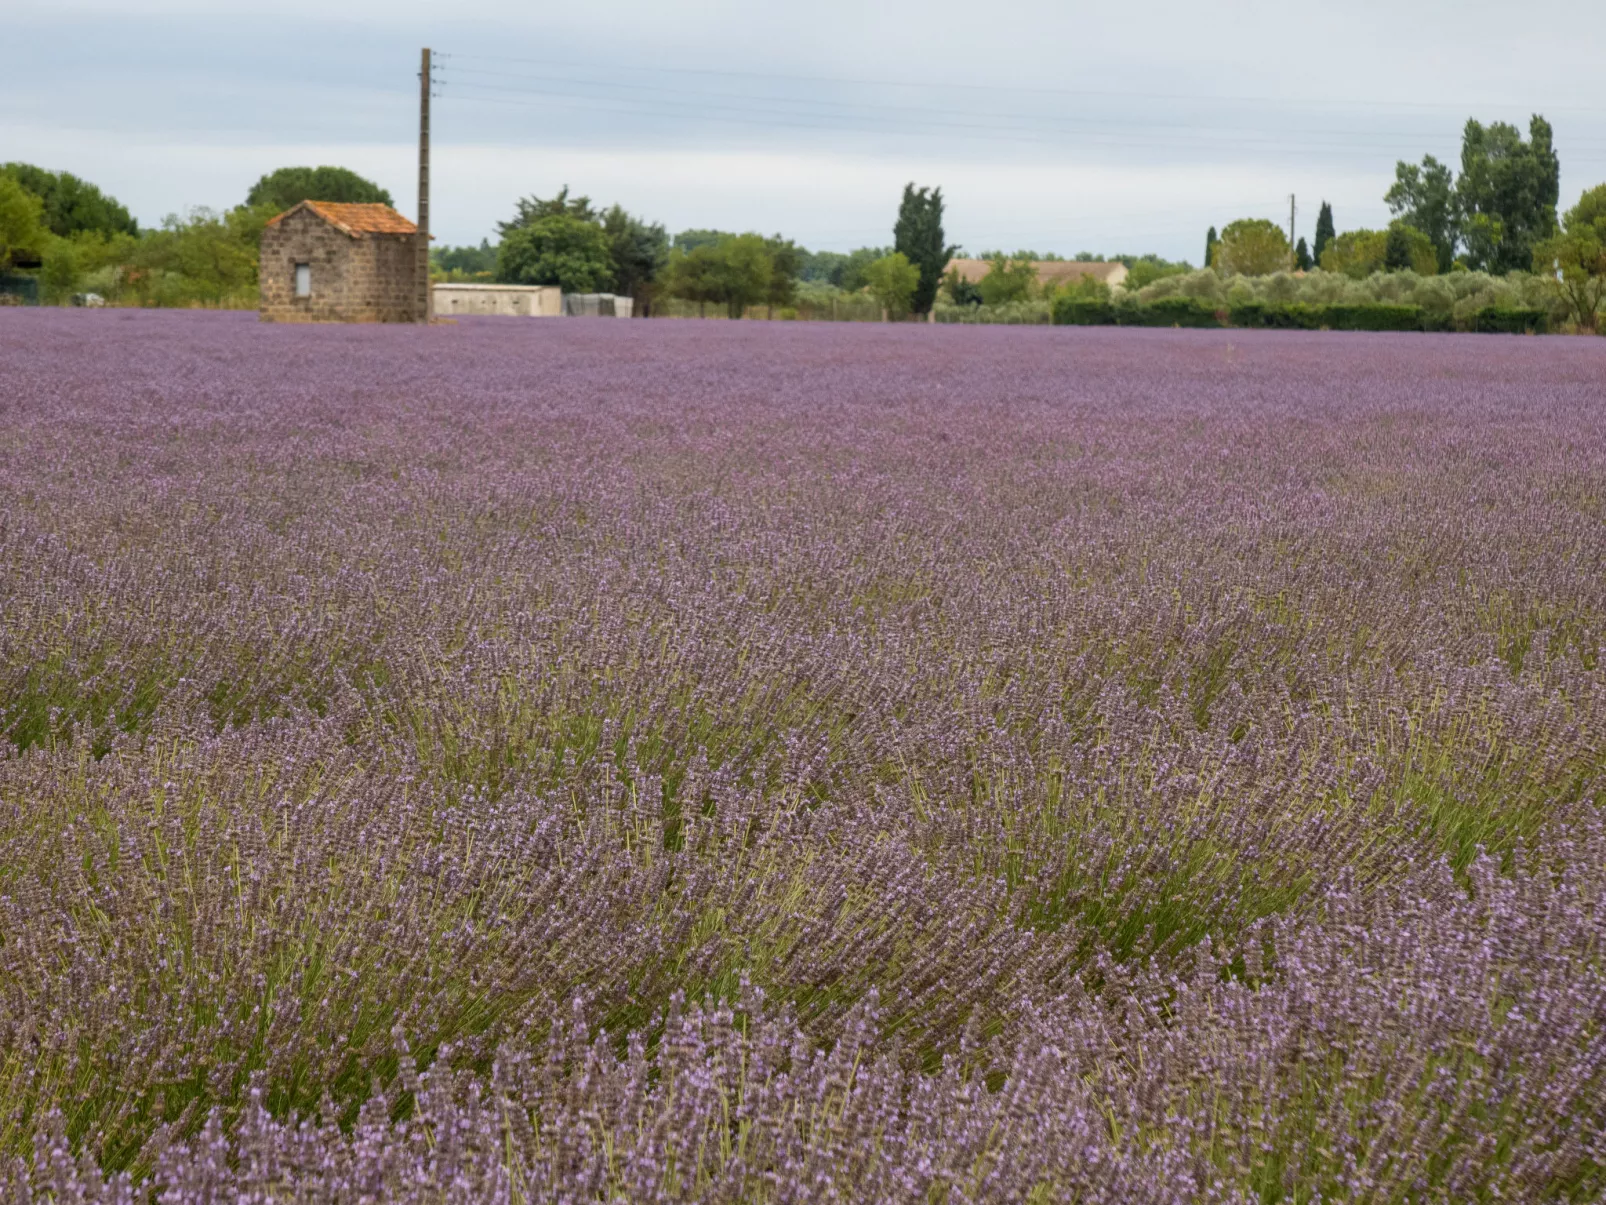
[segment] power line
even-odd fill
[[[1098,96],[1128,99],[1203,101],[1250,104],[1309,105],[1322,107],[1413,108],[1462,111],[1479,108],[1530,107],[1498,102],[1374,100],[1346,97],[1338,100],[1190,93],[1166,93],[1044,87],[1037,85],[999,85],[943,80],[943,89],[1084,97]],[[643,65],[632,69],[667,74],[702,75],[840,85],[929,89],[933,82],[858,78],[724,69]],[[516,63],[549,66],[555,61],[550,59],[489,55],[463,54],[444,57],[475,61]],[[1571,106],[1543,105],[1548,111],[1606,114],[1606,109],[1598,106]],[[565,60],[565,67],[588,66]],[[599,65],[595,70],[609,70]]]
[[[742,111],[751,111],[751,102],[790,106],[812,106],[842,112],[814,114],[800,108],[795,114],[788,110],[771,110],[789,115],[814,116],[861,115],[867,112],[909,114],[917,118],[949,116],[963,118],[979,117],[1040,123],[1045,116],[1057,121],[1083,125],[1119,125],[1134,129],[1151,129],[1254,132],[1254,127],[1209,125],[1183,121],[1139,121],[1045,113],[1040,109],[1028,114],[990,111],[960,110],[751,93],[674,88],[586,78],[487,71],[471,68],[452,68],[453,72],[546,85],[565,85],[649,93],[677,97],[705,97],[719,101],[744,102]],[[444,77],[458,87],[517,92],[533,91],[543,95],[573,95],[567,88],[561,92],[539,89],[515,88],[451,76]],[[1375,146],[1375,131],[1327,128],[1306,132],[1300,137],[1331,136],[1366,138]],[[974,128],[991,129],[1005,128],[966,121],[958,124]],[[1431,139],[1433,132],[1424,130],[1418,137]],[[606,98],[625,100],[630,97]]]
[[[570,89],[512,88],[445,79],[448,89],[469,89],[462,99],[542,110],[557,105],[585,107],[586,111],[673,120],[695,119],[768,128],[783,127],[822,132],[848,132],[982,138],[986,141],[1063,148],[1071,138],[1032,137],[1017,126],[931,121],[877,126],[852,122],[853,114],[812,114],[759,108],[752,104],[729,106],[647,100],[629,97],[601,97],[578,95]],[[1182,149],[1200,152],[1247,149],[1286,153],[1376,158],[1379,153],[1414,152],[1421,143],[1390,142],[1373,138],[1358,142],[1330,142],[1303,133],[1269,134],[1264,138],[1216,137],[1206,128],[1184,143],[1148,133],[1114,130],[1058,130],[1096,146],[1135,145],[1151,150]],[[1055,132],[1056,126],[1040,127],[1047,133]],[[510,95],[476,95],[483,91]]]

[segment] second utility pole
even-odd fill
[[[422,293],[418,301],[418,321],[427,324],[431,318],[432,302],[430,282],[429,213],[430,180],[429,169],[430,141],[430,102],[432,86],[432,57],[430,48],[424,48],[422,52],[420,106],[417,231],[418,247],[418,271]]]

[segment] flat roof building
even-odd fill
[[[486,283],[442,283],[432,285],[435,315],[444,317],[457,316],[507,316],[554,317],[563,315],[563,295],[557,285],[538,286]]]
[[[1050,261],[1031,261],[1039,283],[1056,287],[1090,278],[1111,287],[1120,285],[1128,275],[1128,268],[1122,262],[1048,260]],[[956,272],[961,280],[975,284],[990,272],[992,266],[989,260],[957,258],[949,261],[946,270]]]

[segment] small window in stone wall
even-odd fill
[[[296,263],[294,275],[295,283],[295,296],[299,298],[311,297],[311,275],[309,263]]]

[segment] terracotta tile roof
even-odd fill
[[[388,205],[376,203],[342,203],[306,200],[269,220],[268,225],[276,225],[289,215],[305,208],[331,224],[354,237],[370,234],[416,234],[417,227]]]

